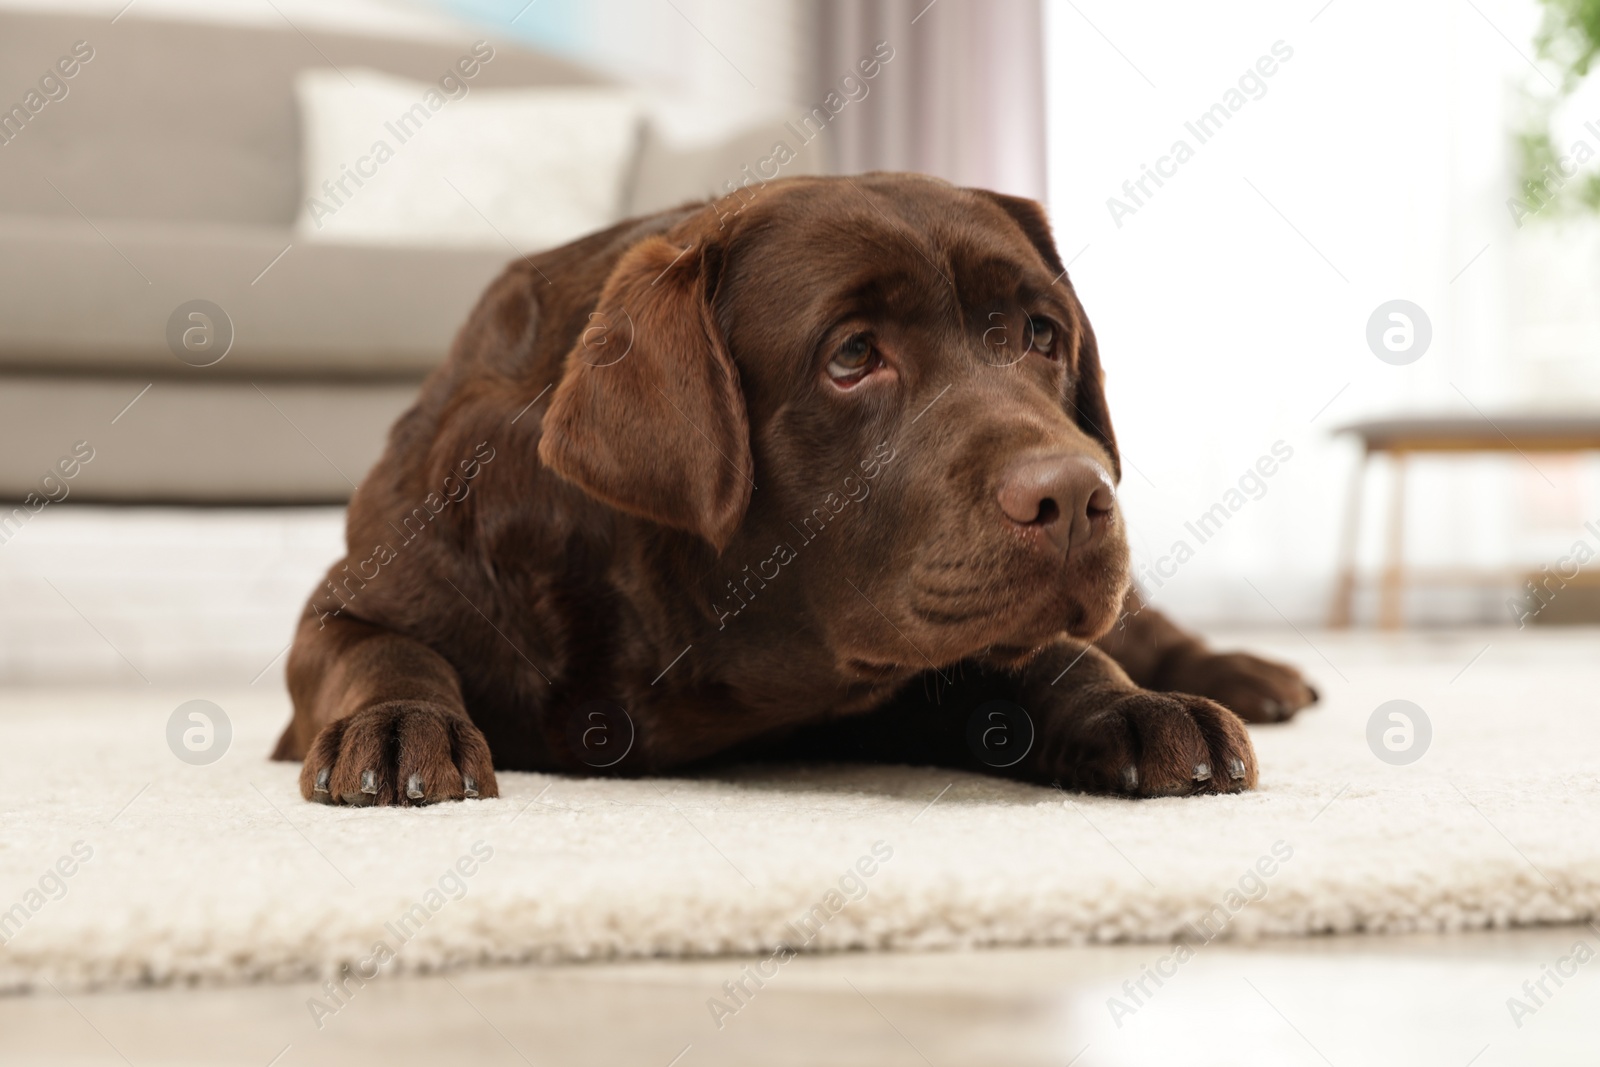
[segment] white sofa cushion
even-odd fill
[[[641,112],[636,96],[627,89],[577,86],[491,90],[458,81],[458,94],[448,95],[437,86],[363,69],[302,70],[294,84],[302,115],[303,198],[295,229],[308,240],[353,243],[513,247],[521,254],[553,247],[613,223],[621,218],[639,145]]]

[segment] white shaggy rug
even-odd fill
[[[1432,930],[1591,920],[1600,914],[1600,668],[1592,634],[1535,637],[1531,634],[1398,643],[1321,635],[1277,649],[1310,669],[1326,701],[1288,727],[1255,728],[1264,776],[1260,791],[1236,797],[1129,801],[1078,796],[971,775],[907,768],[758,768],[715,779],[591,780],[504,773],[501,799],[415,810],[336,810],[299,801],[295,768],[263,759],[288,712],[281,690],[219,691],[8,689],[0,700],[0,989],[252,980],[453,967],[487,963],[629,956],[984,945]],[[180,703],[201,696],[225,708],[234,731],[226,756],[205,767],[180,762],[166,744],[168,717]],[[1397,697],[1417,702],[1432,719],[1432,746],[1418,763],[1392,767],[1369,749],[1366,723],[1377,705]]]

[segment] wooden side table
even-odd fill
[[[1600,415],[1520,415],[1485,417],[1444,417],[1422,416],[1372,420],[1339,427],[1335,433],[1349,433],[1360,439],[1363,450],[1352,477],[1341,542],[1339,573],[1329,623],[1333,627],[1348,627],[1352,621],[1354,600],[1358,585],[1357,552],[1365,475],[1372,456],[1380,453],[1388,458],[1394,470],[1386,538],[1386,559],[1379,578],[1379,626],[1397,630],[1402,624],[1402,594],[1417,575],[1403,561],[1405,487],[1408,459],[1416,454],[1519,453],[1525,458],[1532,453],[1579,453],[1600,450]],[[1451,581],[1488,578],[1488,572],[1457,571],[1438,572]],[[1515,572],[1493,575],[1497,581]]]

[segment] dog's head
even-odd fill
[[[1016,663],[1054,634],[1096,637],[1113,623],[1127,585],[1127,548],[1114,490],[1120,464],[1105,402],[1094,335],[1068,280],[1037,203],[904,174],[775,182],[718,203],[628,250],[613,270],[545,415],[540,459],[564,478],[617,509],[694,535],[710,546],[708,581],[691,595],[727,627],[742,612],[787,611],[796,633],[820,636],[843,672],[863,680],[979,656]]]

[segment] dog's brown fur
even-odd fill
[[[1284,718],[1316,697],[1294,670],[1247,656],[1215,656],[1129,592],[1122,518],[1113,508],[1096,539],[1063,555],[995,505],[996,481],[1017,455],[1069,454],[1114,476],[1119,468],[1094,337],[1035,203],[903,174],[781,180],[731,199],[636,219],[509,267],[484,296],[349,507],[348,552],[307,606],[288,664],[295,712],[274,756],[303,760],[303,795],[329,803],[409,804],[496,794],[494,768],[646,774],[720,757],[867,758],[982,766],[964,740],[973,709],[997,697],[1021,706],[1037,733],[1025,757],[1000,772],[1039,782],[1140,795],[1239,790],[1256,784],[1256,760],[1242,721]],[[844,341],[864,336],[882,357],[882,370],[844,389],[824,369]],[[1039,322],[1056,324],[1053,344],[1035,344]]]

